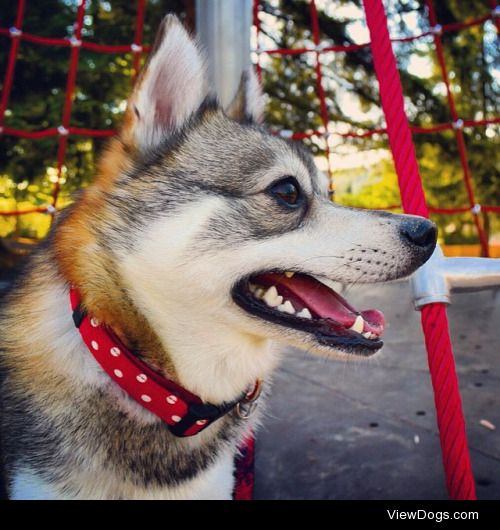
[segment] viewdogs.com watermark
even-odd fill
[[[443,511],[432,511],[421,509],[411,511],[387,510],[387,513],[390,520],[430,520],[438,523],[449,520],[479,520],[479,513],[476,511],[457,511],[453,512]]]

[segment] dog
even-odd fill
[[[232,105],[222,110],[208,85],[202,52],[180,22],[170,14],[163,20],[151,52],[131,94],[120,131],[103,154],[95,181],[59,216],[49,236],[30,257],[25,270],[3,301],[0,324],[2,445],[8,492],[12,499],[230,499],[232,494],[234,458],[242,441],[261,419],[265,395],[254,411],[256,394],[268,388],[270,377],[282,354],[280,344],[292,345],[328,357],[351,359],[371,356],[382,347],[383,315],[378,310],[357,310],[335,291],[332,282],[365,283],[392,280],[411,274],[431,256],[436,243],[436,227],[424,218],[345,208],[330,202],[325,181],[304,146],[269,134],[261,125],[264,101],[254,73],[245,71]],[[182,404],[185,416],[164,411]],[[136,388],[152,383],[149,394]]]

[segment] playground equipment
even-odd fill
[[[490,1],[491,12],[476,19],[461,23],[441,25],[436,17],[433,0],[426,0],[430,29],[420,34],[391,41],[382,0],[363,0],[366,18],[371,37],[370,42],[361,44],[322,46],[316,0],[309,0],[313,47],[298,49],[256,49],[259,58],[262,54],[280,55],[310,53],[315,54],[316,90],[320,103],[322,130],[307,132],[281,131],[282,136],[298,140],[312,136],[324,138],[328,168],[331,175],[328,141],[329,134],[351,137],[362,137],[387,133],[398,176],[404,212],[428,217],[429,212],[442,214],[471,212],[484,255],[488,256],[488,241],[479,217],[480,211],[500,213],[500,206],[477,204],[464,137],[464,127],[479,127],[500,122],[500,118],[473,120],[458,115],[448,76],[441,38],[443,33],[463,30],[493,20],[499,26],[500,11],[494,0]],[[115,131],[78,128],[71,126],[71,116],[80,50],[87,49],[100,53],[132,53],[135,74],[139,67],[141,55],[150,49],[141,42],[147,0],[137,0],[134,41],[130,44],[102,45],[81,39],[86,0],[79,0],[73,34],[70,38],[48,38],[22,32],[26,0],[18,0],[16,16],[11,28],[0,28],[0,36],[10,37],[10,48],[0,101],[0,134],[35,139],[58,135],[57,174],[50,204],[28,210],[0,212],[7,216],[39,212],[53,215],[57,210],[61,176],[65,158],[68,136],[75,135],[94,137],[111,136]],[[416,309],[421,311],[430,371],[433,384],[444,466],[449,494],[451,499],[475,499],[475,489],[467,443],[464,420],[446,313],[446,304],[450,303],[451,290],[457,288],[477,289],[500,285],[500,261],[486,258],[444,258],[438,248],[433,257],[412,279]],[[69,47],[69,62],[64,105],[60,123],[48,129],[33,131],[14,129],[5,123],[5,114],[12,88],[18,51],[22,40],[45,46]],[[329,116],[323,81],[323,70],[327,67],[320,60],[321,54],[327,52],[348,52],[370,46],[380,89],[380,98],[386,121],[386,128],[362,132],[334,133],[329,131]],[[210,63],[210,73],[223,102],[228,102],[235,90],[242,70],[250,61],[250,26],[252,17],[258,36],[260,29],[258,0],[196,0],[197,31],[208,52]],[[391,42],[416,40],[432,35],[447,96],[452,121],[423,128],[410,127],[404,109],[402,89]],[[454,130],[469,204],[459,208],[427,208],[411,134],[438,132],[445,130]],[[248,446],[243,468],[239,476],[241,487],[235,497],[248,499],[251,495],[252,483],[250,472],[253,449],[253,442]],[[257,70],[260,74],[260,64],[257,60]],[[400,205],[388,205],[389,210]]]

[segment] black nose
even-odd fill
[[[434,248],[437,238],[437,230],[435,224],[425,218],[409,217],[403,221],[400,229],[402,237],[414,245],[423,248],[427,248],[431,247]]]

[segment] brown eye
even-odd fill
[[[286,177],[271,185],[269,192],[282,204],[290,208],[297,208],[303,204],[303,195],[299,185],[294,177]]]

